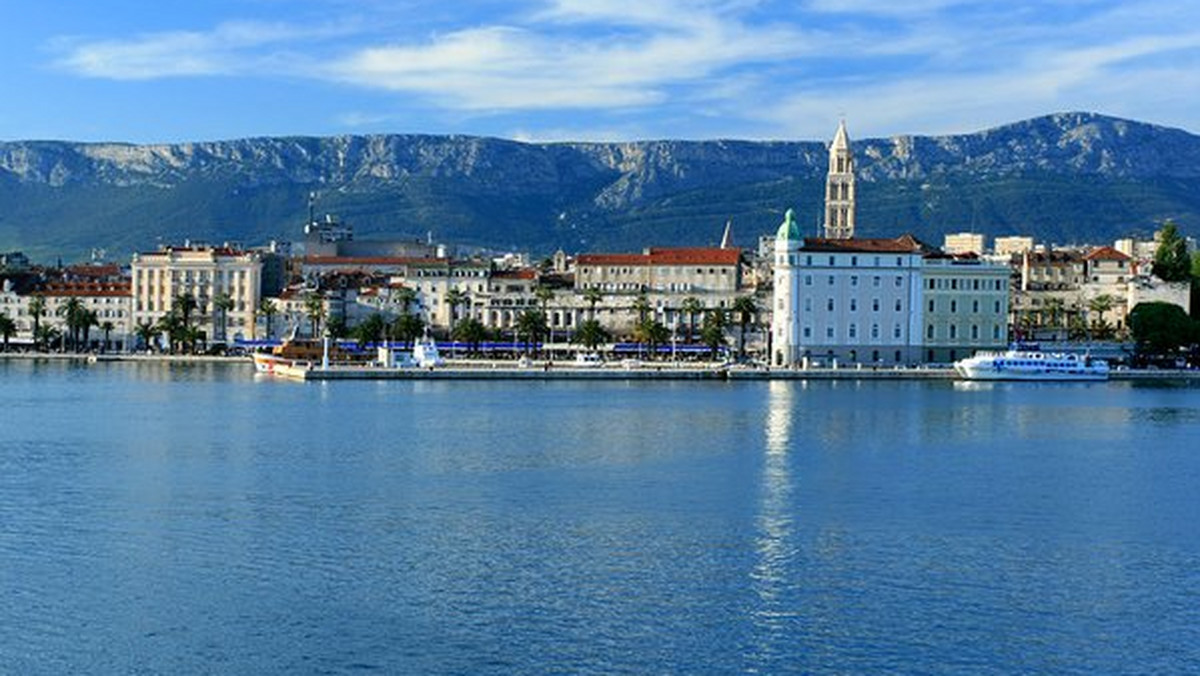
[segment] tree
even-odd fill
[[[759,310],[758,306],[753,296],[746,295],[739,297],[735,300],[731,309],[738,316],[739,332],[739,345],[738,350],[739,358],[744,359],[745,355],[745,337],[748,324],[753,323]]]
[[[311,334],[315,338],[320,335],[320,327],[322,322],[326,315],[324,300],[319,292],[312,292],[306,296],[304,303],[305,313],[310,322]]]
[[[549,325],[548,303],[555,298],[555,292],[550,287],[542,285],[538,285],[534,290],[535,297],[540,301],[542,315],[547,318],[547,330],[550,337],[548,342],[553,342],[553,328]]]
[[[469,307],[470,299],[469,295],[457,288],[452,288],[446,294],[445,301],[449,308],[449,315],[448,330],[451,337],[454,335],[454,330],[457,317],[456,316],[457,308],[464,305]]]
[[[356,340],[359,346],[362,347],[369,343],[378,343],[383,340],[387,327],[387,323],[382,314],[377,312],[372,314],[365,320],[356,326],[351,333]]]
[[[726,318],[723,310],[715,309],[705,315],[701,332],[701,339],[711,350],[712,359],[716,360],[719,356],[719,349],[725,345],[725,330]]]
[[[410,287],[402,286],[395,291],[396,299],[402,304],[402,314],[409,314],[411,305],[417,300],[418,296],[416,291]]]
[[[153,341],[158,333],[158,330],[153,323],[147,321],[138,324],[135,329],[135,333],[146,349],[150,349]]]
[[[105,321],[98,326],[104,332],[104,343],[101,352],[107,352],[110,344],[110,336],[115,327],[112,321]]]
[[[596,287],[589,287],[584,290],[582,295],[584,300],[589,304],[589,317],[594,320],[595,318],[596,305],[604,300],[604,294]]]
[[[1160,232],[1160,242],[1155,254],[1152,269],[1153,274],[1166,282],[1184,282],[1191,280],[1191,261],[1188,255],[1186,243],[1183,237],[1179,234],[1176,226],[1171,220],[1167,220]]]
[[[188,329],[191,325],[191,316],[198,306],[196,299],[190,294],[181,292],[172,299],[172,311],[177,312],[183,327]]]
[[[688,327],[687,342],[691,342],[695,339],[696,319],[704,310],[704,304],[699,300],[691,295],[683,300],[680,310],[688,315]]]
[[[472,317],[466,317],[455,328],[452,334],[452,338],[457,341],[467,343],[472,351],[478,352],[483,341],[486,340],[488,334],[487,330],[480,321]]]
[[[273,317],[277,315],[279,311],[277,306],[271,299],[264,299],[261,303],[257,313],[266,319],[266,336],[269,340],[272,336],[272,323]]]
[[[42,325],[37,328],[34,337],[35,343],[44,346],[48,351],[56,340],[60,339],[61,333],[56,327],[48,325]]]
[[[572,341],[583,345],[589,349],[594,351],[600,343],[605,343],[611,341],[611,335],[596,319],[589,319],[582,322],[577,329],[572,339]]]
[[[69,349],[73,351],[77,350],[78,337],[84,320],[83,314],[86,310],[81,300],[77,297],[71,297],[63,304],[58,307],[56,314],[64,318],[67,331],[67,336]]]
[[[637,312],[638,316],[638,323],[645,322],[649,313],[652,309],[652,307],[645,294],[646,293],[639,293],[632,305],[633,310]]]
[[[524,337],[527,342],[525,351],[528,353],[532,346],[537,343],[539,338],[547,333],[548,329],[545,314],[539,310],[525,310],[517,317],[516,328],[517,338]]]
[[[4,352],[9,352],[9,341],[17,332],[16,322],[6,314],[0,314],[0,336],[3,340],[3,348]]]
[[[338,315],[329,318],[326,323],[326,331],[333,340],[339,340],[349,335],[349,329],[345,320],[342,316]]]
[[[635,328],[634,337],[637,342],[647,345],[649,353],[652,358],[657,355],[657,348],[670,340],[670,331],[662,323],[650,319],[646,319],[638,324]]]
[[[390,329],[391,335],[395,336],[397,340],[407,343],[410,343],[423,335],[425,328],[424,322],[420,317],[409,314],[403,314],[391,323]]]
[[[99,326],[99,318],[97,310],[85,309],[80,315],[77,321],[82,332],[82,341],[86,349],[90,342],[90,331],[92,327]]]
[[[156,332],[166,334],[168,341],[168,351],[174,353],[178,345],[186,342],[186,328],[179,313],[173,310],[162,315],[155,326],[153,327]]]
[[[47,307],[44,296],[39,295],[32,298],[29,303],[28,307],[28,311],[33,320],[33,333],[35,349],[39,349],[41,344],[39,338],[42,334],[40,321],[41,317],[45,315]]]
[[[220,339],[224,341],[228,340],[227,334],[228,316],[228,312],[235,307],[235,302],[232,296],[226,292],[222,292],[213,297],[212,303],[215,310],[219,310],[221,315],[220,327],[221,327]]]
[[[1110,328],[1104,318],[1105,313],[1113,309],[1116,303],[1116,298],[1108,294],[1101,294],[1091,299],[1088,304],[1089,311],[1097,313],[1098,317],[1093,323],[1093,326],[1101,337],[1105,337],[1110,332]]]
[[[1179,348],[1191,345],[1199,339],[1197,325],[1178,305],[1161,302],[1140,303],[1130,312],[1129,325],[1139,352],[1162,355],[1176,352]]]

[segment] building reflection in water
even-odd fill
[[[757,666],[768,670],[784,656],[785,647],[796,639],[792,634],[798,611],[791,602],[796,598],[792,576],[797,552],[792,495],[793,485],[789,464],[793,438],[793,426],[798,389],[793,382],[775,381],[769,384],[768,409],[765,419],[765,452],[755,528],[755,547],[756,561],[751,576],[751,587],[755,596],[752,616],[754,635],[750,658]]]

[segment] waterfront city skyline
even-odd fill
[[[19,103],[0,113],[0,140],[57,139],[151,143],[260,136],[398,132],[488,135],[527,140],[678,138],[824,138],[843,114],[852,120],[856,137],[965,132],[1061,110],[1088,110],[1195,130],[1200,126],[1186,94],[1199,86],[1200,33],[1190,30],[1200,9],[1157,1],[964,2],[933,0],[898,5],[872,1],[822,0],[800,3],[697,0],[470,2],[450,6],[425,0],[396,3],[348,3],[341,0],[226,0],[146,12],[143,5],[125,1],[78,6],[61,3],[20,3],[0,28],[4,90],[21,92]]]

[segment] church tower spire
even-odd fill
[[[855,200],[856,194],[853,157],[844,120],[839,125],[829,150],[829,166],[826,186],[824,236],[830,239],[849,239],[855,237]]]

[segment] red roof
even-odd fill
[[[1099,247],[1094,249],[1084,256],[1085,260],[1094,261],[1102,260],[1111,261],[1129,261],[1130,257],[1110,246]]]
[[[37,295],[56,297],[119,297],[130,296],[132,287],[131,282],[115,282],[107,283],[85,282],[48,283]]]
[[[533,269],[522,269],[518,270],[502,270],[492,273],[492,278],[509,279],[521,279],[532,280],[537,278],[537,271]]]
[[[576,261],[577,265],[607,266],[626,265],[634,266],[657,265],[737,265],[740,259],[740,249],[698,248],[651,248],[641,254],[580,254]]]

